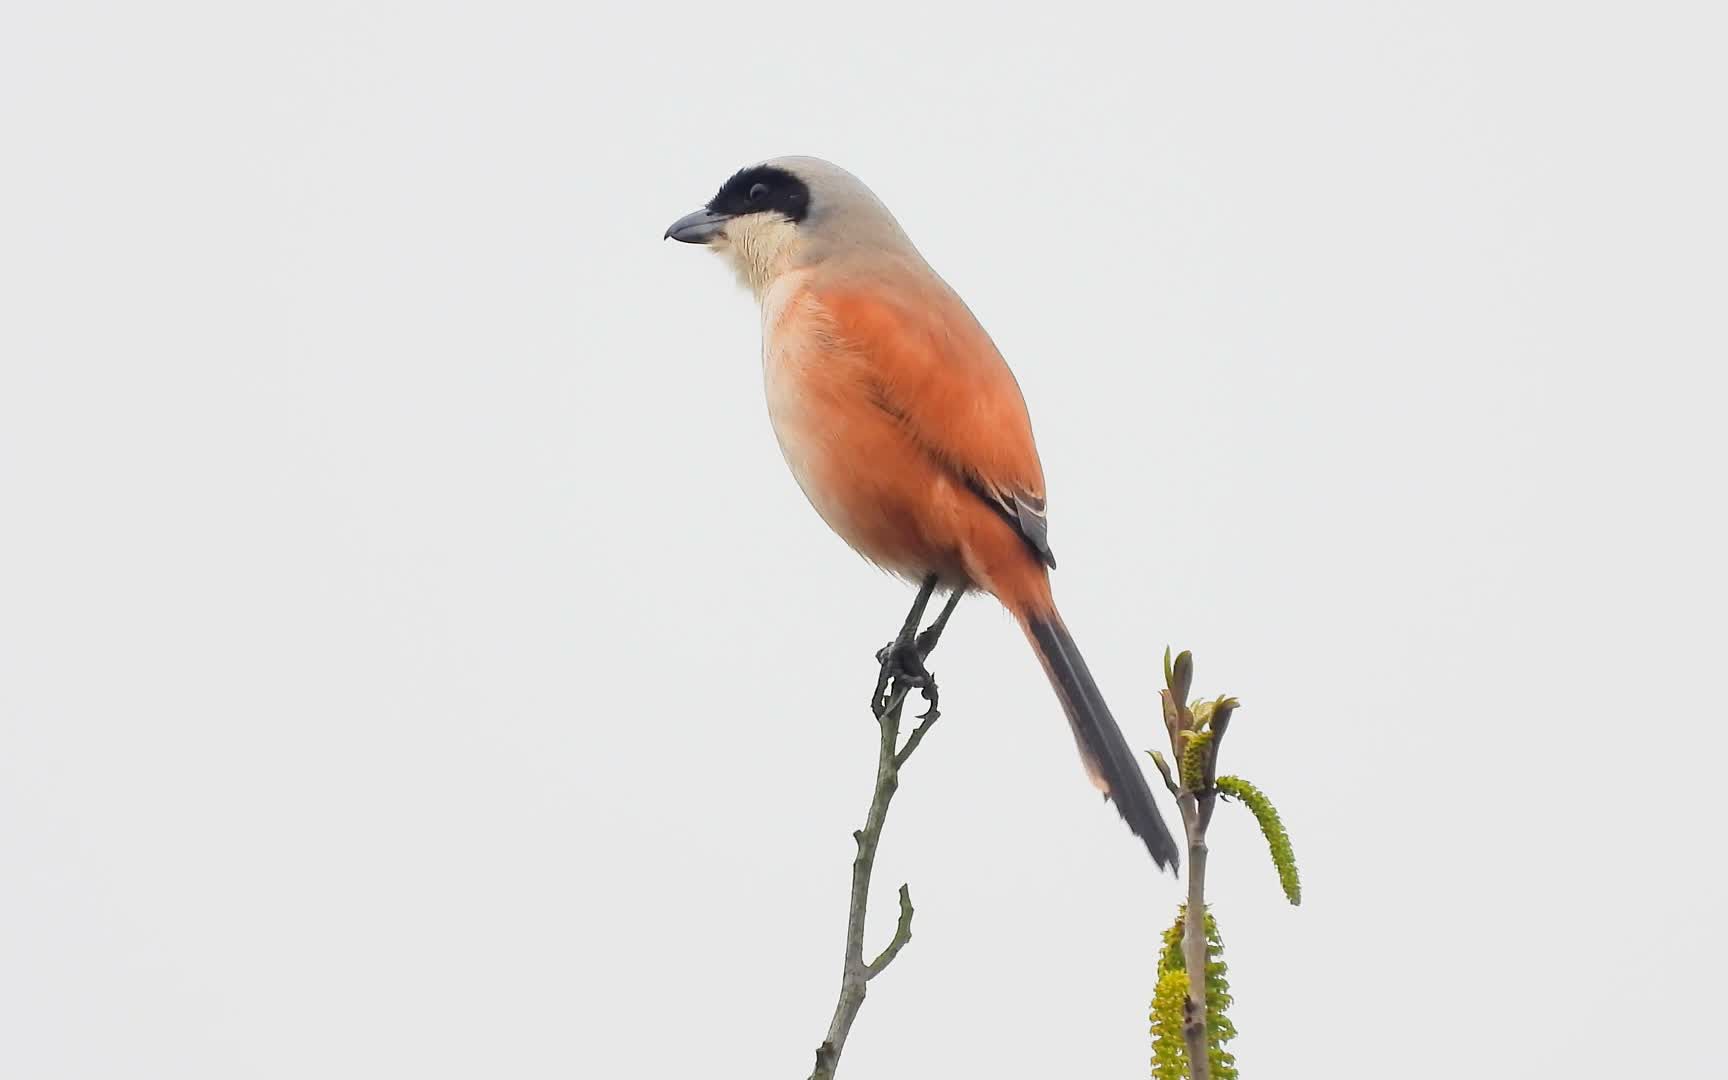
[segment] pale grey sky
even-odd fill
[[[0,19],[0,772],[0,1076],[36,1078],[803,1076],[834,1002],[850,841],[869,793],[871,660],[909,598],[830,537],[787,476],[764,417],[753,305],[713,258],[658,238],[738,165],[782,152],[826,155],[869,181],[993,333],[1026,389],[1050,484],[1058,598],[1133,743],[1158,746],[1158,658],[1167,642],[1197,650],[1199,691],[1243,698],[1225,763],[1272,792],[1293,831],[1308,897],[1289,910],[1246,814],[1219,812],[1212,893],[1230,952],[1243,1074],[1252,1077],[1656,1076],[1718,1060],[1726,887],[1720,865],[1724,274],[1723,15],[1711,4],[1068,4],[1033,15],[950,5],[789,6],[348,3],[119,5],[15,1]],[[948,711],[910,768],[880,858],[879,942],[904,879],[918,904],[915,941],[873,989],[845,1058],[849,1077],[1141,1077],[1155,942],[1179,895],[1084,781],[1058,707],[1012,623],[984,600],[965,604],[935,661]]]

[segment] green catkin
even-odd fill
[[[1212,732],[1208,730],[1196,730],[1188,732],[1180,763],[1180,780],[1184,789],[1191,792],[1200,791],[1204,785],[1204,765],[1207,749],[1212,740]]]
[[[1221,794],[1241,801],[1254,815],[1266,840],[1285,895],[1290,904],[1299,906],[1301,898],[1301,885],[1291,842],[1287,831],[1276,809],[1266,795],[1252,784],[1236,776],[1219,776],[1215,782]]]
[[[1183,1006],[1188,990],[1186,973],[1182,971],[1167,971],[1160,977],[1152,1000],[1150,1022],[1153,1047],[1152,1076],[1155,1080],[1187,1080],[1186,1057],[1181,1031]]]
[[[1165,931],[1159,961],[1160,976],[1150,1010],[1153,1041],[1153,1080],[1182,1080],[1186,1075],[1186,1048],[1181,1031],[1182,1008],[1189,989],[1181,945],[1187,908],[1182,907],[1173,926]],[[1222,943],[1214,917],[1208,912],[1204,915],[1207,944],[1207,1037],[1213,1080],[1239,1080],[1234,1057],[1224,1046],[1238,1033],[1225,1012],[1234,999],[1230,996]]]

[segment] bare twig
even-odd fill
[[[895,761],[896,767],[902,766],[921,742],[929,729],[940,715],[938,710],[932,708],[924,717],[908,738],[900,751],[896,754]]]
[[[900,915],[894,934],[889,944],[877,958],[868,965],[868,974],[872,977],[887,967],[911,938],[911,924],[914,910],[911,904],[908,885],[902,883],[898,894]]]
[[[1185,793],[1181,803],[1188,843],[1187,873],[1188,877],[1187,903],[1182,946],[1185,966],[1188,974],[1188,995],[1183,1012],[1183,1033],[1193,1080],[1207,1080],[1210,1076],[1210,1057],[1207,1033],[1207,946],[1205,930],[1205,875],[1208,850],[1205,840],[1205,826],[1201,824],[1192,793]]]
[[[935,647],[960,596],[955,592],[930,628],[914,637],[936,583],[933,577],[924,582],[900,635],[879,656],[883,667],[872,702],[879,729],[876,782],[864,827],[854,833],[855,846],[842,982],[837,1005],[824,1042],[818,1047],[811,1080],[832,1080],[851,1027],[865,999],[867,983],[888,967],[911,939],[913,908],[907,884],[899,889],[899,918],[891,941],[873,961],[864,961],[863,939],[874,860],[889,807],[899,784],[899,772],[938,717],[935,683],[921,663]],[[899,738],[904,700],[917,687],[932,705],[902,746]]]

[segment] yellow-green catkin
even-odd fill
[[[1266,795],[1252,784],[1236,776],[1219,776],[1215,782],[1221,794],[1240,800],[1254,815],[1266,840],[1284,892],[1290,904],[1299,906],[1301,898],[1301,885],[1291,842],[1287,831],[1276,809]]]
[[[1150,1021],[1153,1053],[1151,1074],[1154,1080],[1186,1080],[1187,1075],[1185,1046],[1181,1031],[1183,1007],[1188,992],[1187,977],[1185,971],[1166,971],[1159,979],[1151,1004]]]
[[[1212,732],[1208,730],[1195,730],[1187,733],[1187,738],[1180,761],[1180,778],[1182,786],[1188,791],[1200,791],[1204,786],[1204,767],[1207,749],[1212,739]]]
[[[1181,1030],[1182,1007],[1188,990],[1182,947],[1186,910],[1184,905],[1172,927],[1165,931],[1159,961],[1160,976],[1152,1003],[1153,1077],[1157,1080],[1181,1080],[1185,1077],[1186,1049]],[[1213,1080],[1239,1080],[1234,1057],[1223,1045],[1234,1038],[1237,1030],[1225,1013],[1233,999],[1229,993],[1226,964],[1223,959],[1223,946],[1214,917],[1208,912],[1204,915],[1207,944],[1207,1042]]]

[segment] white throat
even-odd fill
[[[732,220],[726,227],[724,241],[715,245],[715,250],[724,255],[741,280],[760,302],[775,279],[790,268],[801,242],[796,225],[777,214],[767,213],[750,215]]]

